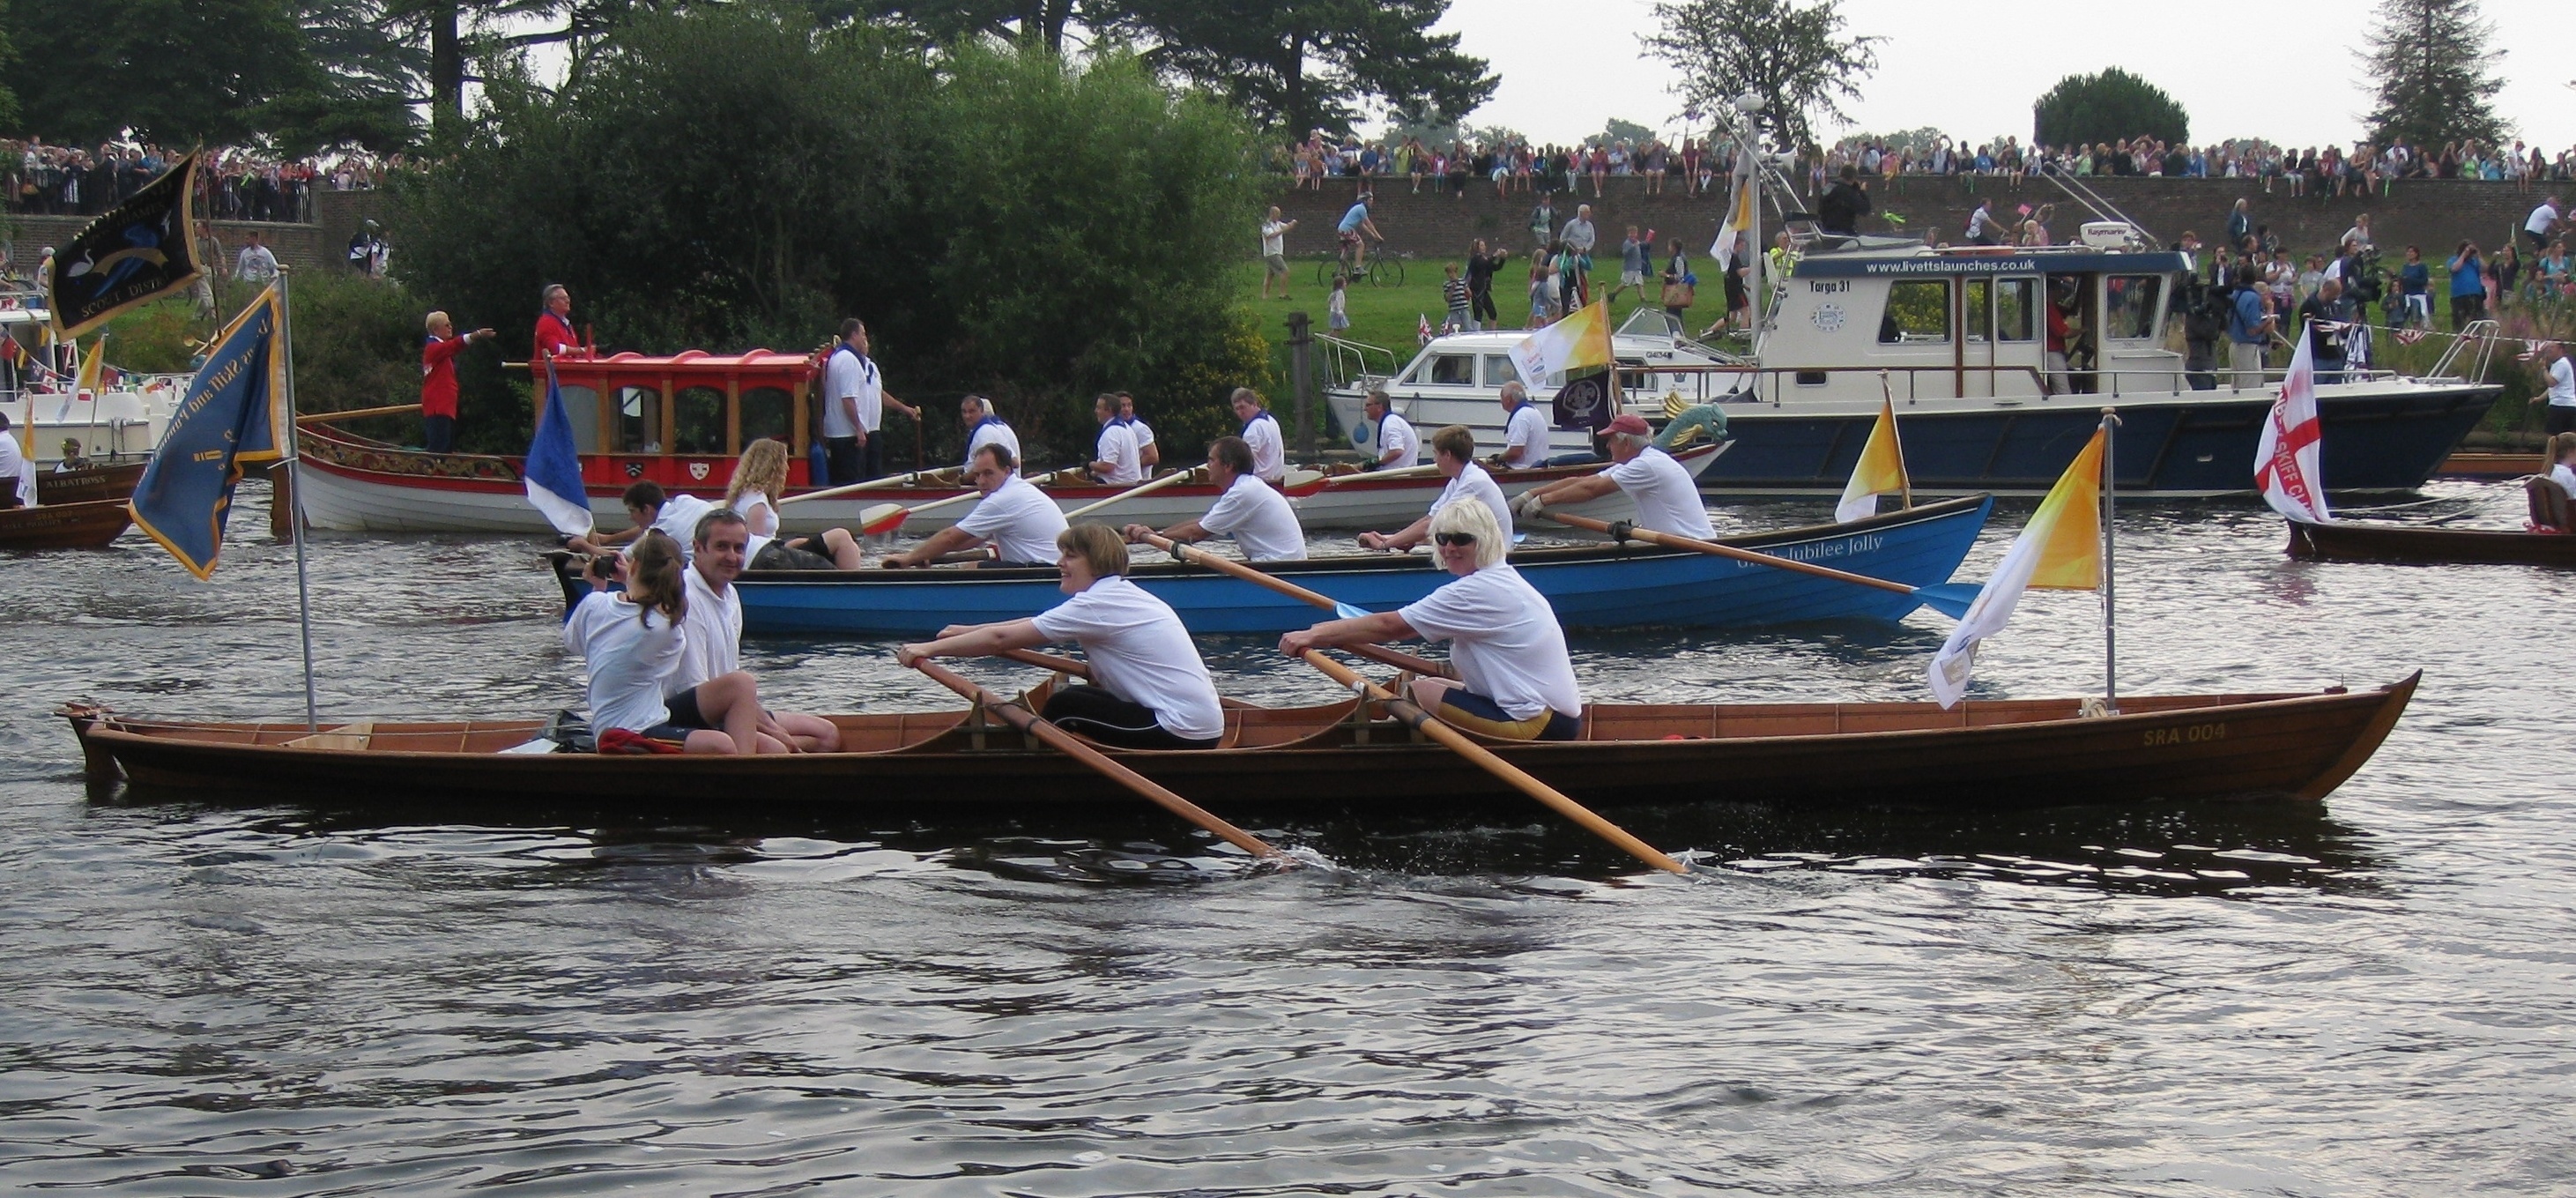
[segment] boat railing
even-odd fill
[[[1348,389],[1369,378],[1391,378],[1402,365],[1394,350],[1326,334],[1314,334],[1313,340],[1317,348],[1317,359],[1324,386],[1332,390]],[[1371,370],[1372,355],[1377,355],[1384,363],[1383,370]]]
[[[2468,323],[2423,377],[2437,379],[2472,377],[2483,381],[2486,377],[2500,329],[2499,323],[2492,319],[2481,319]],[[2463,376],[2453,372],[2457,362],[2474,342],[2476,349],[2475,366],[2473,375]]]
[[[2026,365],[1871,365],[1803,367],[1673,364],[1642,370],[1622,368],[1622,390],[1632,404],[1645,395],[1658,398],[1678,392],[1685,403],[1761,401],[1777,406],[1794,397],[1796,387],[1821,385],[1833,374],[1888,375],[1894,397],[1904,400],[1993,399],[2011,402],[2071,400],[2087,402],[2130,395],[2172,395],[2227,388],[2235,372],[2224,368],[2208,371],[2157,369],[2070,371],[2067,378],[2081,389],[2051,391],[2044,370]],[[2355,369],[2342,372],[2338,382],[2397,382],[2405,377],[2392,370]],[[2266,368],[2260,372],[2264,389],[2283,381],[2287,368]],[[2216,388],[2194,388],[2189,380],[2193,374],[2208,374],[2219,380]],[[1975,380],[1984,380],[1984,394],[1976,394]]]

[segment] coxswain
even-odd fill
[[[0,508],[15,507],[32,507],[37,505],[37,486],[32,461],[22,450],[5,412],[0,412]]]
[[[739,656],[742,616],[739,594],[732,585],[746,566],[752,533],[744,517],[727,507],[709,511],[697,524],[685,576],[686,610],[681,619],[683,642],[679,664],[664,685],[668,722],[684,728],[718,730],[718,725],[707,718],[698,691],[741,671]],[[809,714],[777,713],[756,707],[758,732],[794,752],[832,752],[840,747],[840,729],[829,720]]]
[[[1498,397],[1506,417],[1505,448],[1491,460],[1504,468],[1524,470],[1546,466],[1550,452],[1549,433],[1547,420],[1529,400],[1526,387],[1518,379],[1504,383]]]
[[[672,722],[664,683],[681,666],[687,601],[686,569],[678,544],[656,529],[648,529],[621,567],[624,591],[610,591],[609,558],[594,558],[587,575],[594,591],[582,599],[563,626],[563,644],[583,657],[590,675],[587,689],[592,731],[602,752],[678,750],[691,753],[734,754],[787,751],[786,744],[761,736],[757,726],[761,715],[754,681],[748,673],[730,673],[701,684],[693,694],[699,714],[712,728],[683,728]]]
[[[1309,650],[1416,638],[1452,642],[1450,661],[1458,678],[1416,678],[1410,695],[1420,707],[1455,726],[1487,736],[1513,740],[1575,740],[1580,736],[1583,702],[1562,631],[1547,600],[1506,562],[1509,539],[1483,504],[1461,503],[1442,508],[1430,521],[1439,564],[1455,577],[1421,600],[1390,612],[1324,622],[1282,637],[1280,650],[1297,657]]]
[[[1706,540],[1716,535],[1691,473],[1666,451],[1654,445],[1647,421],[1635,413],[1623,413],[1612,421],[1605,433],[1613,465],[1591,475],[1557,481],[1526,491],[1512,501],[1511,510],[1520,519],[1536,518],[1546,507],[1573,505],[1623,490],[1633,499],[1638,510],[1637,527],[1674,535]]]
[[[1220,496],[1203,516],[1173,526],[1160,534],[1176,542],[1196,542],[1212,536],[1232,536],[1248,561],[1301,561],[1307,556],[1305,536],[1287,497],[1253,474],[1251,448],[1240,437],[1226,436],[1211,442],[1205,467]],[[1130,544],[1142,542],[1154,530],[1140,523],[1125,526],[1125,538]]]
[[[1135,400],[1130,393],[1122,391],[1115,394],[1119,404],[1120,420],[1127,426],[1138,447],[1140,463],[1149,474],[1160,462],[1159,451],[1152,428],[1135,415]]]
[[[1383,388],[1371,388],[1365,400],[1366,416],[1376,430],[1374,442],[1378,455],[1366,469],[1373,470],[1408,468],[1417,464],[1420,450],[1419,435],[1407,419],[1393,411],[1389,397]]]
[[[537,358],[562,357],[579,350],[580,344],[569,321],[571,303],[568,291],[562,284],[548,284],[541,290],[541,311],[536,320],[534,335],[534,353]]]
[[[993,411],[990,401],[980,395],[969,394],[961,402],[961,421],[968,434],[962,465],[971,466],[975,453],[986,444],[1000,444],[1009,451],[1012,460],[1018,460],[1022,452],[1015,431]]]
[[[1433,518],[1446,507],[1462,499],[1474,499],[1493,512],[1508,542],[1511,526],[1509,507],[1502,491],[1487,472],[1473,460],[1475,443],[1472,431],[1465,425],[1450,425],[1436,431],[1432,438],[1434,466],[1448,482],[1425,516],[1395,534],[1362,532],[1357,539],[1363,548],[1406,551],[1428,539]]]
[[[846,528],[830,528],[817,535],[791,538],[780,535],[782,523],[774,497],[784,492],[789,461],[787,446],[776,438],[756,438],[740,455],[722,505],[745,520],[750,538],[745,553],[748,568],[756,570],[857,570],[863,563],[863,549]]]
[[[1239,435],[1252,449],[1255,476],[1275,487],[1283,482],[1285,475],[1284,439],[1278,422],[1259,393],[1249,388],[1238,387],[1231,395],[1231,405],[1238,418],[1244,422]]]
[[[1201,749],[1217,747],[1224,733],[1224,717],[1215,688],[1186,628],[1166,603],[1124,577],[1130,559],[1118,534],[1102,524],[1068,528],[1057,537],[1064,602],[1031,618],[989,624],[949,626],[934,641],[900,646],[896,659],[908,666],[923,658],[983,656],[1070,640],[1079,645],[1089,665],[1090,684],[1060,687],[1050,696],[1040,714],[1048,720],[1103,744],[1135,749]]]
[[[979,448],[968,470],[968,480],[983,496],[957,524],[938,531],[908,552],[883,558],[881,565],[889,569],[923,566],[945,555],[983,543],[992,546],[995,567],[1041,567],[1057,552],[1057,540],[1068,525],[1061,510],[1044,491],[1017,475],[1017,461],[1004,445],[989,443]]]
[[[1101,429],[1096,442],[1094,459],[1086,467],[1096,482],[1111,485],[1127,485],[1141,482],[1144,476],[1140,453],[1132,431],[1120,420],[1118,402],[1114,394],[1104,392],[1095,399],[1095,415]]]
[[[92,464],[84,456],[82,443],[76,438],[66,438],[61,444],[61,456],[55,469],[55,473],[71,473],[91,468]]]
[[[425,319],[426,339],[422,355],[421,407],[424,419],[424,449],[432,454],[452,451],[458,410],[459,386],[453,359],[476,341],[497,338],[497,330],[487,327],[460,335],[455,332],[451,318],[445,311],[431,311]]]

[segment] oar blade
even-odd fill
[[[862,534],[871,537],[888,535],[900,528],[910,515],[910,509],[891,503],[873,506],[862,513]]]
[[[1345,602],[1336,601],[1333,609],[1337,618],[1346,619],[1357,619],[1373,614],[1366,610]]]
[[[1913,595],[1926,605],[1955,619],[1963,618],[1981,591],[1981,585],[1969,583],[1945,583],[1917,588]]]

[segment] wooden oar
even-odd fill
[[[919,485],[921,479],[928,475],[942,472],[918,471],[874,480],[782,497],[774,501],[780,505],[829,498],[865,491]]]
[[[1292,860],[1267,843],[1119,763],[1016,702],[1009,701],[925,658],[911,663],[919,672],[990,710],[1015,727],[1254,856],[1282,864],[1293,864]]]
[[[1349,475],[1334,476],[1325,480],[1323,487],[1328,488],[1366,481],[1400,480],[1422,477],[1437,473],[1438,467],[1430,463],[1418,466],[1361,472]]]
[[[1678,549],[1685,549],[1908,595],[1954,618],[1963,618],[1981,588],[1967,584],[1940,584],[1918,587],[1711,542],[1629,526],[1622,529],[1603,521],[1542,509],[1541,516],[1570,526]]]
[[[1200,472],[1195,468],[1173,472],[1157,479],[1138,484],[1116,494],[1065,513],[1068,522],[1134,497],[1196,478]]]
[[[297,423],[299,427],[418,411],[423,407],[420,403],[314,413],[297,416]]]
[[[897,529],[913,514],[941,509],[982,497],[980,491],[971,489],[946,498],[910,506],[883,504],[870,507],[862,513],[861,535],[873,537],[889,534]]]
[[[1458,730],[1432,716],[1410,700],[1395,695],[1317,650],[1308,650],[1303,658],[1346,688],[1362,691],[1383,709],[1502,780],[1648,864],[1679,875],[1690,872],[1681,863],[1536,778],[1505,761]]]
[[[1374,614],[1251,567],[1197,548],[1174,542],[1158,534],[1148,534],[1143,540],[1173,557],[1175,561],[1202,565],[1245,581],[1333,612],[1336,617],[1346,619],[1362,618]],[[1349,651],[1396,668],[1436,677],[1455,677],[1451,665],[1374,645],[1348,646]]]

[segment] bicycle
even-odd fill
[[[1352,249],[1344,246],[1334,258],[1319,259],[1315,280],[1318,286],[1328,288],[1336,274],[1349,274],[1353,283],[1382,287],[1401,287],[1404,282],[1404,268],[1400,260],[1383,250],[1383,241],[1380,241],[1380,252],[1370,257],[1362,269],[1352,270]]]

